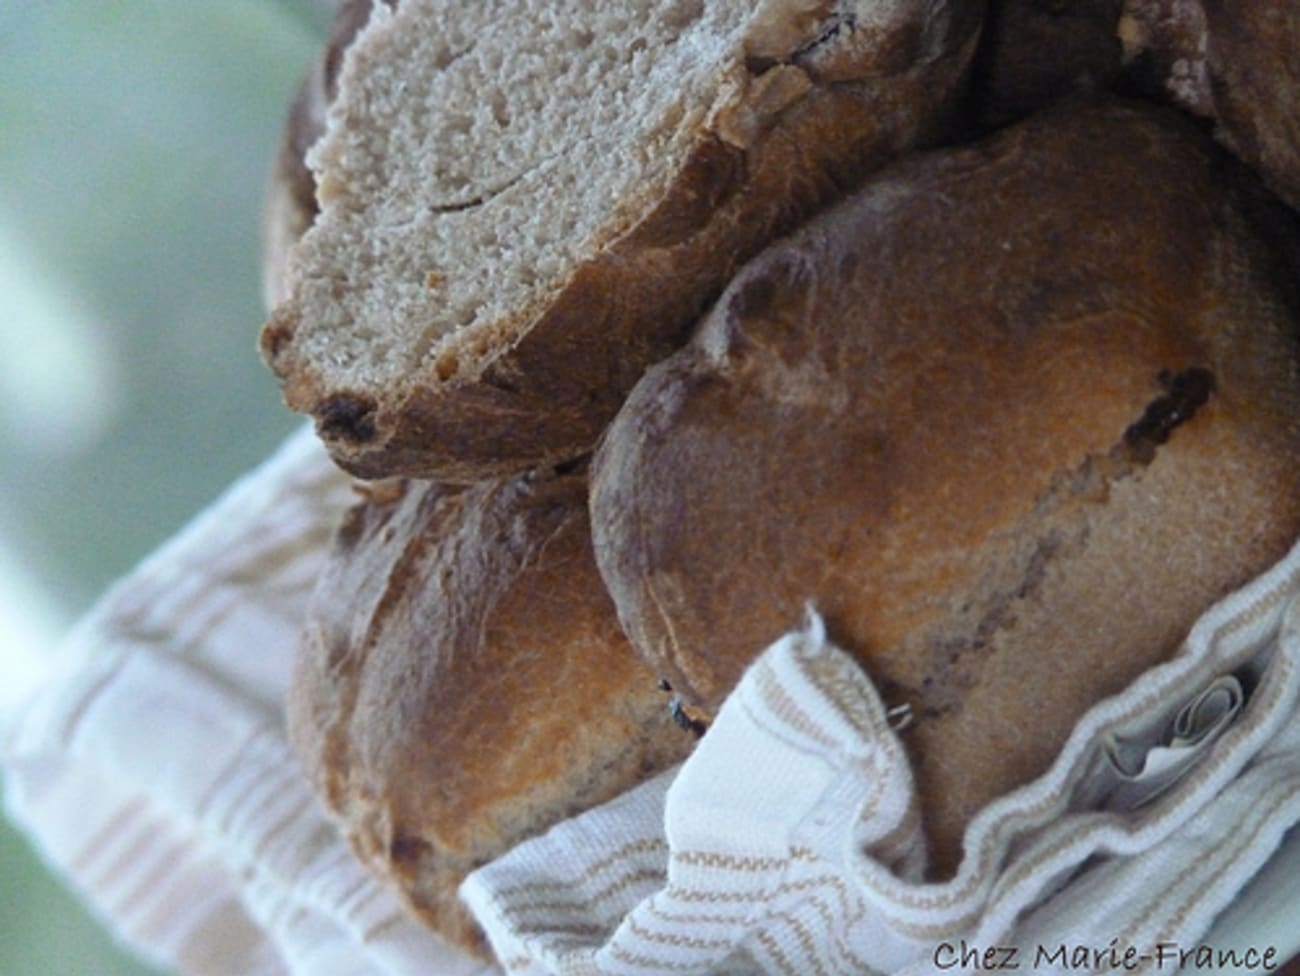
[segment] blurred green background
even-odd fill
[[[0,720],[36,676],[69,624],[107,585],[175,531],[232,480],[267,454],[299,422],[282,408],[274,382],[258,360],[254,339],[262,319],[259,222],[266,178],[286,104],[326,30],[330,2],[320,0],[0,0]],[[118,948],[8,824],[0,822],[0,976],[114,976],[151,972]]]

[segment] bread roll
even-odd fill
[[[749,264],[732,283],[686,348],[645,375],[613,423],[593,465],[592,513],[598,564],[634,645],[689,703],[708,711],[720,702],[758,651],[803,620],[809,602],[826,618],[831,636],[860,658],[890,704],[909,704],[916,720],[908,733],[938,877],[956,867],[967,820],[988,801],[1044,772],[1083,711],[1174,651],[1200,611],[1280,558],[1300,532],[1300,386],[1297,373],[1295,285],[1237,205],[1254,194],[1224,187],[1221,153],[1180,117],[1119,102],[1072,103],[972,147],[935,152],[893,166],[861,192]]]
[[[1256,168],[1283,199],[1300,210],[1300,5],[1293,0],[1254,0],[1244,3],[1227,0],[1127,0],[1120,33],[1135,74],[1164,89],[1165,94],[1182,107],[1216,122],[1216,136],[1240,158]]]
[[[481,937],[455,895],[466,873],[571,814],[605,801],[685,757],[695,738],[673,723],[665,693],[625,640],[596,572],[590,546],[584,476],[570,474],[487,483],[460,492],[435,485],[384,485],[346,517],[315,598],[298,658],[288,710],[290,739],[318,793],[341,820],[358,855],[373,872],[395,886],[423,919],[459,946],[482,952]]]
[[[965,75],[977,34],[981,0],[825,2],[821,0],[671,0],[565,0],[532,6],[404,0],[393,13],[380,6],[347,55],[327,134],[312,154],[322,212],[290,260],[289,295],[262,332],[262,348],[291,408],[314,415],[323,439],[340,465],[363,477],[403,475],[466,482],[566,459],[588,451],[646,365],[672,350],[743,259],[903,148],[939,138]]]

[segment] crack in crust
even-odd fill
[[[783,56],[777,56],[770,54],[751,54],[747,56],[744,67],[751,76],[758,76],[779,65],[790,65],[799,66],[818,50],[836,39],[843,32],[853,33],[857,27],[857,17],[853,12],[839,12],[830,15],[822,28],[814,38]]]
[[[899,693],[913,701],[916,712],[924,719],[933,719],[960,710],[964,692],[978,680],[963,664],[988,652],[997,633],[1013,618],[1014,608],[1039,590],[1052,562],[1084,547],[1090,532],[1086,520],[1073,530],[1052,526],[1053,520],[1072,507],[1104,504],[1112,485],[1154,462],[1157,449],[1169,440],[1174,430],[1186,423],[1207,403],[1217,387],[1214,373],[1205,367],[1194,367],[1175,373],[1163,369],[1156,378],[1167,393],[1151,401],[1139,418],[1124,431],[1120,441],[1107,452],[1089,454],[1080,465],[1053,484],[1035,506],[1034,520],[1042,526],[1016,583],[994,594],[990,607],[975,623],[968,637],[934,642],[929,646],[930,667],[919,688],[897,687]]]
[[[1150,404],[1141,418],[1125,431],[1122,442],[1133,460],[1140,464],[1147,464],[1154,458],[1156,449],[1167,441],[1175,429],[1191,419],[1200,408],[1206,404],[1215,390],[1216,380],[1212,371],[1198,366],[1175,374],[1162,370],[1158,378],[1167,393]]]
[[[857,25],[856,15],[852,13],[838,13],[831,18],[827,25],[817,37],[791,54],[789,61],[797,64],[806,57],[835,39],[844,31],[853,33]]]

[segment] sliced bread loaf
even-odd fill
[[[393,10],[381,4],[347,53],[326,134],[311,155],[321,213],[289,259],[288,293],[263,331],[262,346],[292,408],[312,414],[336,461],[360,476],[404,475],[467,482],[587,452],[644,368],[673,349],[741,262],[903,148],[937,138],[962,82],[979,28],[981,0],[762,0],[568,0],[523,4],[405,0]]]

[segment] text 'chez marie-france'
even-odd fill
[[[936,969],[943,971],[1074,970],[1095,972],[1148,970],[1176,972],[1209,972],[1226,971],[1270,973],[1281,966],[1276,947],[1219,947],[1203,944],[1186,946],[1173,942],[1159,942],[1147,949],[1114,940],[1103,946],[1062,943],[1028,946],[979,946],[964,941],[939,943],[933,950],[932,961]]]

